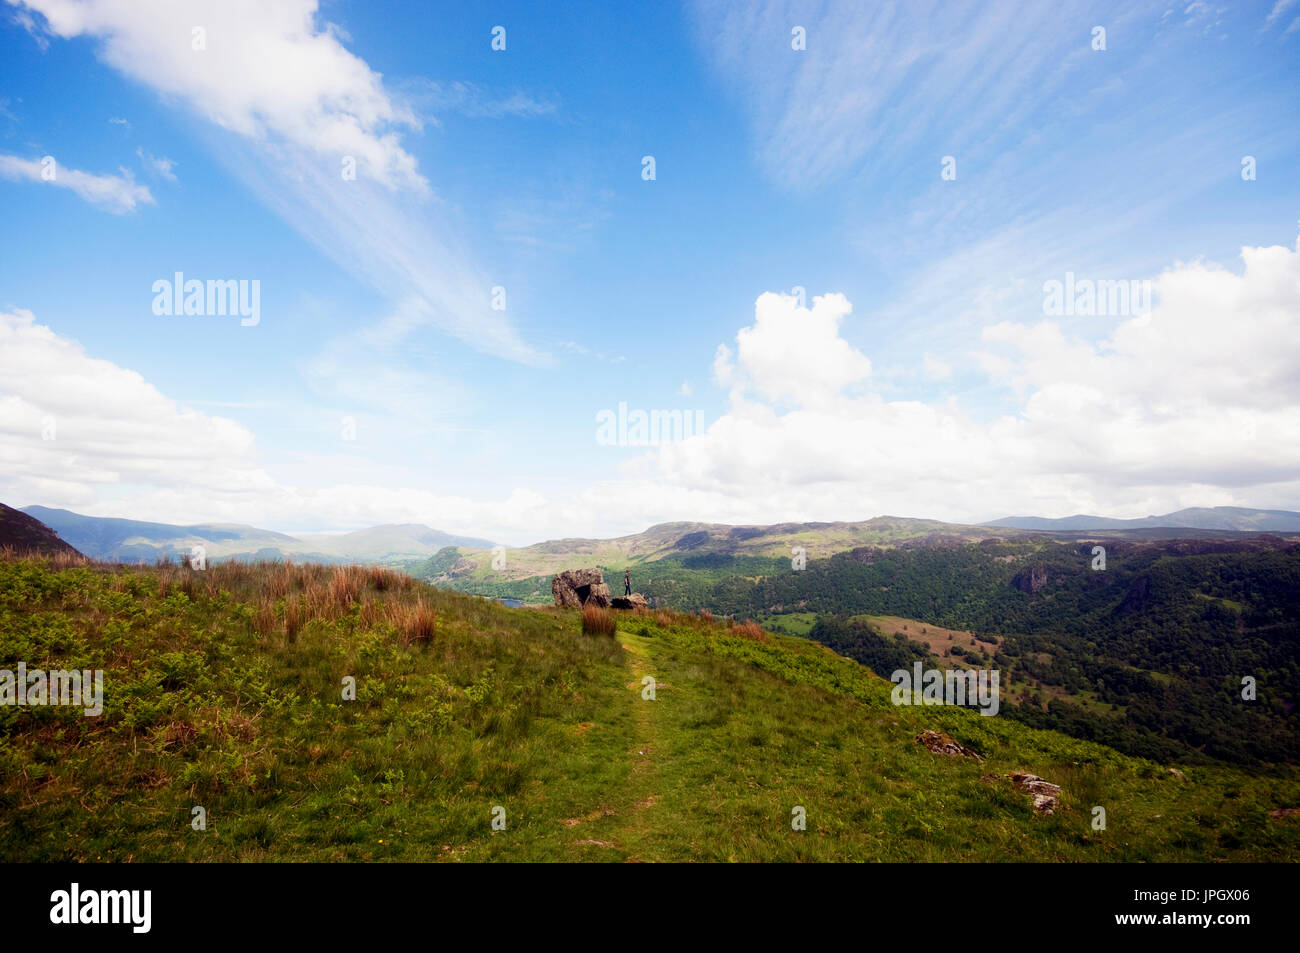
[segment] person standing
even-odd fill
[[[630,569],[625,569],[625,597],[631,595],[630,574]]]

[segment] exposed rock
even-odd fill
[[[610,607],[610,588],[604,583],[602,571],[598,569],[565,570],[552,579],[552,590],[555,606],[577,608],[589,604],[603,608]]]
[[[612,608],[625,610],[640,609],[648,609],[648,602],[642,593],[633,593],[629,596],[623,597],[614,597],[611,601]]]
[[[1010,779],[1017,789],[1032,796],[1035,811],[1048,815],[1053,814],[1058,804],[1061,790],[1059,785],[1053,784],[1031,774],[1011,774]]]
[[[1168,773],[1179,781],[1185,781],[1186,779],[1184,774],[1179,770],[1175,768],[1169,768]]]
[[[1286,808],[1282,809],[1277,809],[1269,812],[1271,817],[1281,819],[1293,816],[1300,814],[1300,808]]]
[[[1006,779],[1011,781],[1018,791],[1032,795],[1035,812],[1047,815],[1053,814],[1059,802],[1060,787],[1032,774],[1018,773],[1009,775],[991,774],[981,776],[980,781],[994,782]]]
[[[1048,580],[1048,574],[1046,569],[1042,567],[1033,567],[1020,572],[1013,580],[1013,584],[1021,591],[1028,594],[1036,594],[1045,586]]]
[[[969,757],[981,762],[985,760],[972,750],[963,746],[950,736],[945,733],[929,730],[925,730],[914,739],[933,753]]]

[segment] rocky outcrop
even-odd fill
[[[608,585],[604,583],[602,571],[598,569],[566,570],[554,577],[552,583],[552,593],[556,607],[579,608],[590,604],[602,608],[610,608],[611,594]]]
[[[1009,776],[1014,786],[1019,790],[1032,796],[1035,812],[1049,815],[1053,814],[1058,803],[1061,790],[1060,786],[1046,781],[1041,778],[1031,774],[1014,774]]]
[[[648,609],[648,602],[642,593],[633,593],[629,596],[623,597],[614,597],[611,601],[612,608],[625,610],[640,609]]]
[[[1032,567],[1021,572],[1013,579],[1013,583],[1020,591],[1031,595],[1036,594],[1047,584],[1048,578],[1047,570],[1042,567]]]
[[[945,733],[929,730],[925,730],[915,738],[916,742],[921,744],[934,753],[968,757],[980,762],[985,760],[973,750],[963,746],[950,736]]]
[[[1034,810],[1039,814],[1052,815],[1058,805],[1061,791],[1060,786],[1046,781],[1038,776],[1026,773],[1017,773],[1009,775],[990,774],[982,777],[981,781],[994,782],[1009,779],[1016,789],[1032,797]]]

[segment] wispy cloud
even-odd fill
[[[115,214],[125,214],[135,210],[138,203],[153,204],[154,200],[147,187],[135,184],[128,171],[123,170],[121,175],[98,175],[60,166],[51,156],[38,159],[24,159],[15,155],[0,154],[0,176],[11,180],[31,182],[69,189],[87,202]]]
[[[103,61],[234,136],[213,141],[213,152],[266,203],[323,252],[418,319],[410,327],[434,326],[483,351],[516,361],[536,363],[546,358],[521,340],[506,313],[490,309],[490,282],[459,248],[462,244],[440,213],[430,185],[401,141],[401,132],[419,130],[422,121],[407,103],[389,94],[379,73],[343,46],[347,34],[331,24],[317,24],[317,0],[287,0],[268,5],[257,0],[141,0],[131,5],[105,0],[5,0],[45,16],[44,30],[58,37],[97,37]],[[464,102],[473,102],[472,89],[465,89]]]
[[[1265,19],[1264,29],[1270,28],[1284,17],[1291,9],[1295,7],[1300,0],[1276,0],[1276,2]]]
[[[146,167],[168,181],[176,182],[177,178],[173,171],[177,163],[172,159],[165,157],[155,157],[142,147],[137,149],[137,155]]]
[[[749,110],[759,165],[775,180],[793,188],[815,187],[843,177],[867,163],[879,170],[941,128],[952,143],[969,148],[980,139],[1001,135],[1021,117],[1027,103],[1042,104],[1088,61],[1090,17],[1095,15],[1114,28],[1138,15],[1142,4],[1096,12],[1074,2],[955,5],[917,0],[904,4],[843,4],[816,10],[784,0],[734,6],[722,0],[701,0],[696,9],[698,42],[724,82]],[[806,30],[806,50],[791,49],[791,30],[798,25]]]
[[[554,115],[558,107],[555,100],[540,98],[519,90],[503,94],[491,91],[478,84],[460,81],[440,83],[420,76],[402,82],[395,87],[396,93],[413,112],[437,124],[439,114],[453,113],[472,118],[499,118],[508,117],[531,118]]]

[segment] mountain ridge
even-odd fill
[[[173,524],[116,517],[93,517],[63,509],[34,505],[15,510],[42,523],[92,559],[114,562],[153,562],[161,558],[189,557],[192,546],[203,545],[209,559],[241,558],[296,559],[325,562],[339,562],[359,559],[383,562],[404,562],[429,556],[448,546],[493,547],[489,540],[446,533],[421,524],[385,524],[339,534],[300,534],[295,536],[240,523]]]
[[[1300,512],[1229,506],[1191,507],[1165,514],[1132,519],[1127,519],[1081,514],[1058,518],[1023,516],[1006,517],[978,525],[993,527],[1032,530],[1050,530],[1073,531],[1121,529],[1166,528],[1240,531],[1245,532],[1300,532]]]

